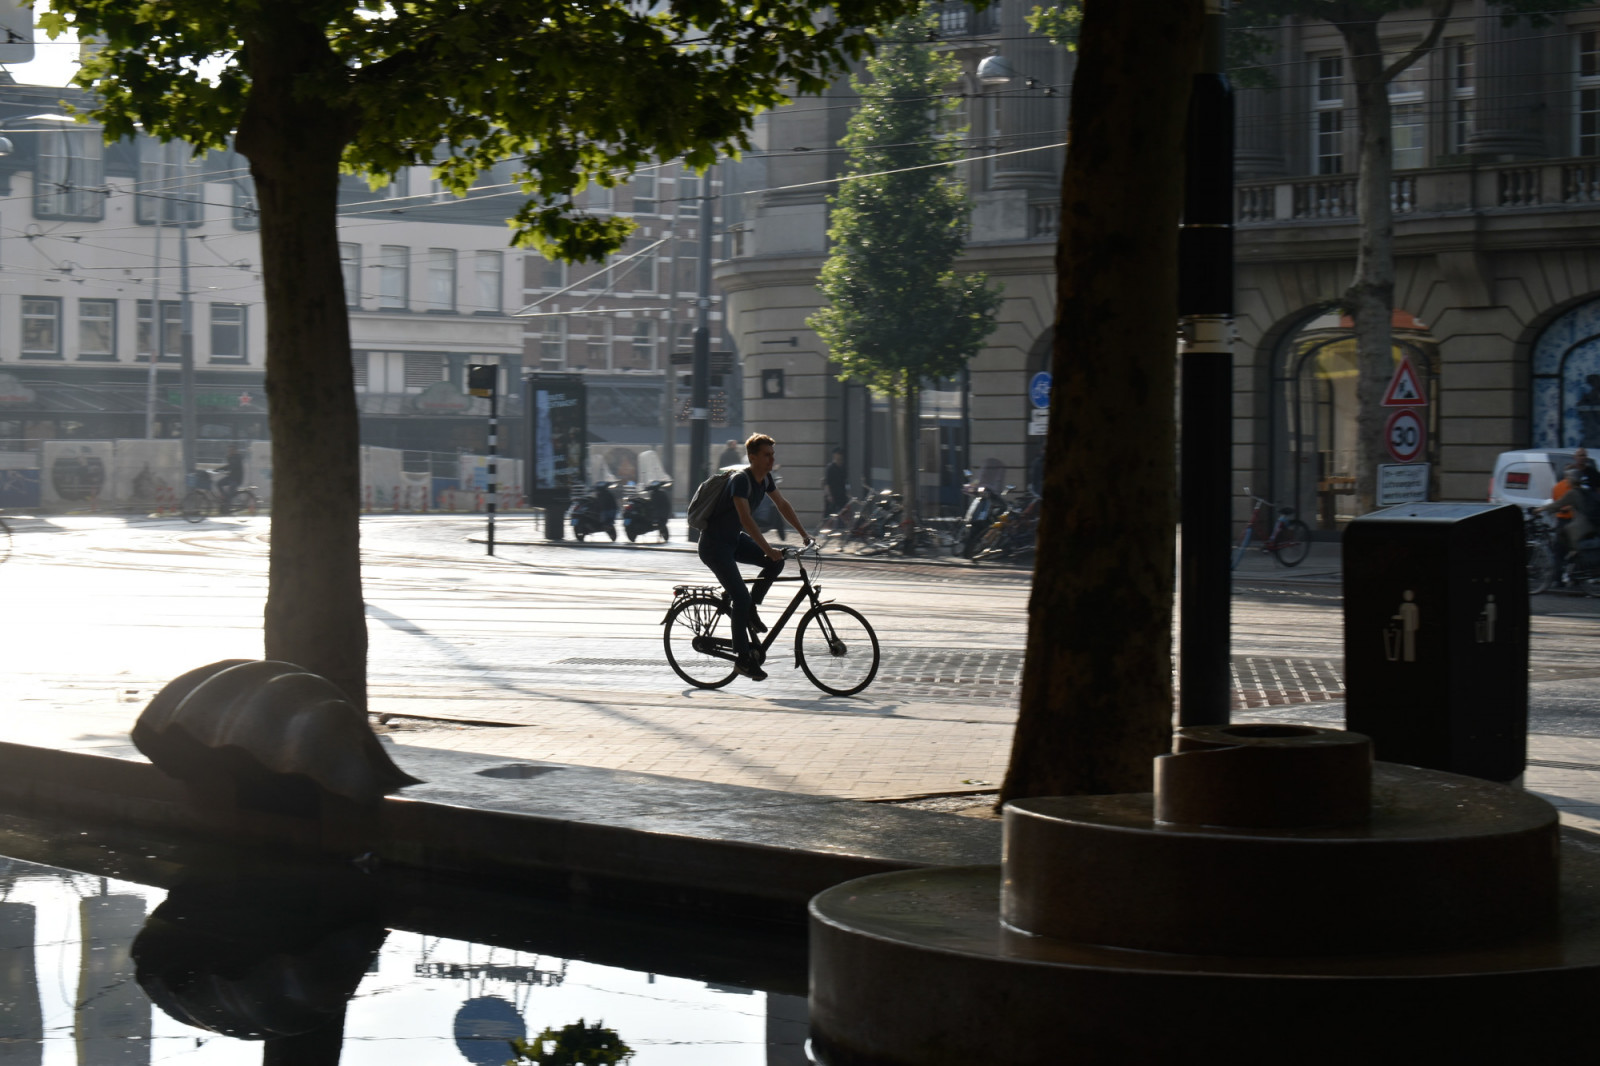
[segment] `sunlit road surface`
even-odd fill
[[[493,559],[484,553],[482,517],[368,516],[362,522],[364,577],[370,644],[370,711],[387,717],[396,741],[860,798],[991,788],[1004,771],[1016,705],[1030,584],[1026,572],[825,556],[821,577],[826,596],[859,609],[875,626],[885,653],[879,679],[859,696],[843,700],[822,694],[791,664],[795,618],[768,656],[769,681],[738,680],[721,691],[692,690],[671,672],[662,653],[661,625],[674,585],[712,583],[692,553],[646,545],[543,543],[531,518],[511,516],[498,525],[503,543]],[[222,658],[260,658],[269,525],[265,517],[204,521],[74,517],[19,521],[14,556],[0,570],[0,641],[6,664],[0,692],[21,717],[89,722],[105,731],[127,730],[154,690],[188,669]],[[1234,658],[1241,706],[1268,708],[1273,716],[1336,708],[1342,650],[1336,583],[1243,587],[1234,604]],[[1535,618],[1534,660],[1548,664],[1551,680],[1600,675],[1595,614],[1580,602],[1554,605]],[[777,585],[762,612],[773,624],[796,586]]]

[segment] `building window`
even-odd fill
[[[673,291],[691,294],[698,292],[698,254],[695,246],[687,242],[680,242],[676,248],[672,270],[673,274]]]
[[[1321,176],[1343,173],[1343,90],[1342,55],[1312,56],[1312,109],[1313,132],[1311,149],[1314,172]]]
[[[474,269],[477,308],[480,312],[497,314],[502,311],[502,301],[503,255],[497,251],[478,251],[475,256]]]
[[[177,301],[161,301],[162,341],[161,361],[175,362],[181,359],[182,314],[181,303]],[[152,347],[151,332],[151,304],[149,300],[138,300],[136,307],[137,326],[136,333],[136,357],[138,361],[149,362]]]
[[[1577,83],[1576,134],[1577,154],[1583,156],[1600,155],[1600,31],[1589,30],[1579,33],[1576,38],[1577,54]]]
[[[39,153],[34,182],[34,212],[36,217],[87,220],[104,219],[104,174],[102,132],[98,129],[61,129],[39,134]]]
[[[241,363],[247,361],[246,306],[238,304],[212,303],[210,308],[211,356],[212,363]]]
[[[139,142],[139,186],[135,201],[136,221],[142,224],[154,224],[159,220],[166,224],[192,223],[202,219],[201,203],[203,186],[202,161],[194,156],[192,146],[180,141],[160,142],[152,138],[141,138]]]
[[[260,226],[260,211],[252,177],[245,176],[232,178],[230,182],[232,189],[233,225],[236,230],[245,231],[258,231]]]
[[[652,320],[636,320],[633,325],[632,352],[632,366],[641,369],[652,369],[654,365],[656,346],[656,322]]]
[[[404,353],[403,362],[403,386],[407,392],[424,390],[445,378],[446,363],[443,355],[434,353]]]
[[[357,243],[340,242],[339,247],[346,306],[353,309],[360,309],[362,297],[361,284],[361,245]]]
[[[1388,89],[1391,111],[1391,135],[1392,167],[1397,170],[1421,168],[1426,165],[1426,118],[1424,106],[1424,88],[1426,80],[1426,57],[1413,63],[1391,80]],[[1396,57],[1385,57],[1387,62]]]
[[[684,172],[679,175],[677,181],[677,214],[698,215],[700,211],[700,192],[701,180],[697,176]]]
[[[540,338],[540,364],[542,369],[563,369],[566,361],[566,323],[564,319],[553,316],[546,319]]]
[[[582,365],[588,369],[604,369],[608,368],[610,339],[608,335],[609,319],[597,316],[579,318],[573,325],[574,331],[581,331],[584,340]]]
[[[409,248],[405,246],[385,245],[380,247],[379,268],[380,281],[379,290],[379,309],[406,309],[410,306],[408,301],[409,279]]]
[[[560,260],[545,259],[543,262],[541,284],[544,289],[561,289],[566,283],[566,264]]]
[[[438,312],[454,312],[456,308],[456,253],[454,249],[430,248],[428,252],[427,271],[427,299],[424,310]]]
[[[634,291],[645,292],[655,292],[657,287],[657,267],[656,250],[641,253],[628,264],[631,277],[631,286]]]
[[[632,195],[631,210],[637,214],[657,214],[656,191],[656,178],[653,172],[635,174],[630,183]]]
[[[1447,43],[1446,52],[1450,100],[1449,105],[1450,150],[1455,153],[1465,153],[1473,130],[1473,106],[1475,94],[1475,60],[1472,42],[1467,40],[1455,40]]]
[[[353,384],[356,389],[366,391],[369,386],[369,375],[370,353],[366,351],[353,351],[352,356]]]
[[[80,299],[78,303],[78,359],[85,361],[114,361],[116,357],[116,300]]]
[[[28,359],[61,359],[61,299],[53,297],[23,297],[21,321],[21,357]]]

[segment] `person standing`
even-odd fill
[[[220,513],[227,514],[231,511],[231,499],[235,491],[244,483],[244,463],[242,455],[237,445],[230,445],[223,469],[223,475],[218,483],[217,492],[220,503],[219,508]]]
[[[729,596],[733,645],[737,656],[736,671],[758,682],[767,678],[751,644],[751,636],[767,629],[755,611],[784,565],[783,553],[767,542],[753,517],[754,510],[768,497],[808,545],[812,541],[789,502],[781,495],[771,474],[775,461],[775,443],[772,437],[760,433],[749,436],[743,446],[750,466],[729,479],[724,500],[708,518],[697,547],[700,560],[710,569]],[[762,567],[756,582],[747,588],[739,564]]]
[[[738,441],[729,439],[717,462],[717,468],[720,469],[739,464],[744,453]]]
[[[847,471],[845,465],[845,454],[843,448],[835,448],[832,452],[830,463],[825,467],[823,479],[824,499],[824,518],[832,517],[845,507],[849,499]]]

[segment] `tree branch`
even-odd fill
[[[1444,30],[1454,4],[1454,0],[1442,0],[1429,33],[1420,44],[1385,69],[1381,79],[1381,84],[1387,84],[1399,74],[1431,51],[1437,44]]]

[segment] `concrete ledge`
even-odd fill
[[[386,744],[396,763],[425,782],[385,799],[374,815],[339,804],[325,805],[321,821],[262,810],[239,810],[195,794],[151,765],[129,744],[100,744],[88,750],[60,750],[0,741],[0,811],[26,816],[64,819],[90,827],[143,831],[235,847],[243,846],[374,862],[436,878],[636,905],[712,911],[759,919],[802,922],[809,898],[826,887],[869,874],[916,868],[997,862],[1000,851],[999,823],[852,801],[598,769]]]

